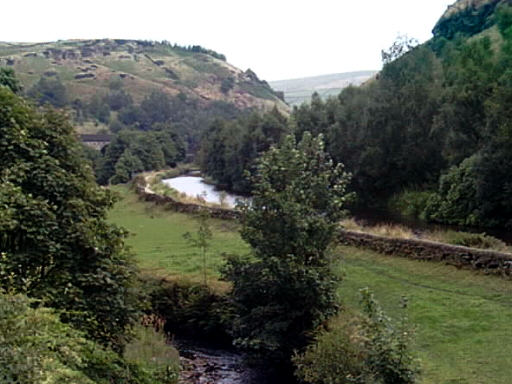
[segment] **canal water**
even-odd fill
[[[238,200],[244,200],[244,197],[223,191],[219,190],[213,185],[205,183],[203,177],[193,176],[182,176],[174,178],[161,180],[164,184],[174,189],[191,197],[200,197],[209,203],[222,204],[228,207],[233,208],[236,204]]]
[[[404,217],[385,210],[372,210],[359,210],[354,213],[355,219],[370,225],[387,224],[400,224],[420,232],[424,231],[447,230],[465,231],[469,232],[484,233],[498,238],[512,246],[512,231],[501,229],[477,228],[470,228],[427,223],[417,219]],[[182,176],[163,180],[162,182],[180,192],[192,197],[200,196],[208,202],[220,204],[223,200],[225,206],[231,208],[235,206],[237,201],[247,199],[234,194],[219,190],[215,186],[205,183],[203,178],[199,176]]]

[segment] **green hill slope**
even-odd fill
[[[88,100],[97,94],[106,94],[111,81],[118,79],[122,82],[124,89],[137,104],[154,91],[164,92],[171,97],[181,95],[206,105],[211,102],[220,101],[230,103],[240,109],[251,108],[270,109],[275,106],[282,111],[287,111],[288,107],[264,81],[259,80],[255,73],[250,70],[243,71],[226,62],[224,56],[198,46],[185,48],[167,43],[129,40],[70,40],[47,43],[27,44],[0,43],[0,65],[13,68],[27,91],[42,78],[59,78],[66,88],[68,99]]]
[[[376,71],[359,71],[352,72],[333,74],[302,78],[273,81],[269,82],[273,89],[284,93],[285,101],[291,105],[299,105],[310,100],[313,93],[316,92],[322,97],[338,95],[340,91],[350,85],[360,85],[376,74]]]

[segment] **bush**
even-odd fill
[[[227,345],[231,345],[231,337],[229,333],[232,321],[232,308],[226,296],[214,292],[206,286],[186,281],[172,281],[145,276],[141,280],[141,288],[146,296],[145,301],[148,305],[147,312],[157,315],[165,320],[165,329],[166,333],[201,339]]]
[[[484,249],[489,249],[501,251],[507,251],[508,249],[507,245],[502,241],[492,236],[490,236],[484,233],[472,233],[449,230],[436,233],[433,235],[439,239],[439,240],[450,244],[463,246]]]
[[[113,383],[136,384],[167,384],[168,382],[156,380],[143,368],[127,362],[111,350],[102,347],[86,339],[83,333],[61,322],[58,314],[47,308],[30,308],[37,303],[22,295],[8,295],[0,292],[0,382],[5,383],[28,384],[40,383],[55,384],[109,384]]]
[[[432,193],[428,191],[410,190],[406,190],[398,194],[393,196],[389,201],[389,205],[392,210],[397,211],[402,215],[407,216],[423,219],[424,217],[424,212]]]
[[[309,345],[303,354],[294,356],[293,361],[296,367],[296,376],[309,384],[415,384],[419,371],[417,362],[413,357],[409,350],[411,332],[407,324],[407,318],[405,314],[398,325],[393,323],[384,313],[368,289],[361,290],[363,309],[363,315],[356,315],[347,311],[341,314],[337,319],[334,329],[321,332],[316,338],[315,343]]]
[[[136,335],[134,340],[126,346],[124,357],[129,362],[144,368],[149,373],[152,378],[157,379],[159,383],[166,384],[174,384],[178,382],[180,367],[179,354],[173,347],[166,342],[166,338],[162,332],[157,332],[152,328],[139,326],[136,330]]]

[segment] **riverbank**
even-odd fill
[[[510,281],[468,270],[462,270],[439,263],[430,263],[391,256],[386,256],[367,250],[343,246],[336,249],[333,255],[339,262],[338,266],[345,276],[339,288],[339,294],[343,304],[355,308],[359,306],[358,289],[369,286],[385,310],[393,316],[398,310],[400,297],[406,293],[410,301],[409,316],[417,334],[414,348],[422,360],[423,384],[455,383],[474,384],[508,384],[512,371],[512,322],[512,287]],[[196,231],[197,225],[193,216],[166,210],[159,206],[139,200],[137,196],[125,186],[114,186],[114,190],[120,193],[122,198],[110,213],[109,220],[125,227],[134,234],[127,239],[128,245],[132,247],[141,268],[148,273],[173,279],[187,279],[201,282],[202,259],[183,239],[183,233]],[[226,289],[225,283],[219,281],[219,268],[225,262],[222,253],[245,254],[250,249],[240,238],[236,221],[212,220],[213,238],[207,261],[208,284],[215,289]]]

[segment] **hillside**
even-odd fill
[[[121,81],[123,90],[133,98],[135,105],[155,91],[161,91],[171,97],[179,96],[204,106],[218,101],[230,103],[240,109],[252,108],[269,109],[276,105],[279,110],[286,112],[289,108],[278,97],[265,81],[259,80],[256,74],[250,70],[243,71],[227,63],[224,56],[215,52],[198,46],[190,47],[182,47],[163,42],[154,42],[130,40],[70,40],[46,43],[0,43],[0,66],[12,67],[28,92],[41,78],[52,79],[58,78],[65,87],[68,101],[78,99],[85,103],[96,95],[106,95],[113,81]]]
[[[434,38],[438,38],[442,37],[448,39],[453,39],[456,35],[463,36],[472,36],[479,33],[495,24],[495,12],[496,8],[502,5],[511,4],[511,0],[459,0],[450,5],[435,26],[433,30]]]
[[[352,72],[333,74],[302,78],[273,81],[269,82],[272,88],[278,91],[283,92],[286,102],[291,105],[299,105],[310,100],[313,93],[317,92],[321,97],[325,97],[339,94],[340,91],[350,85],[360,85],[371,77],[375,75],[376,71],[359,71]]]

